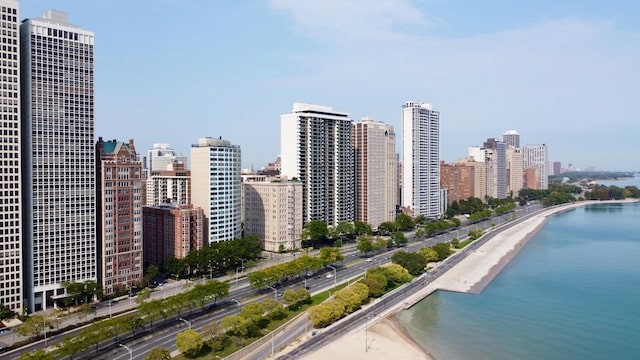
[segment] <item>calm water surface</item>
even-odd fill
[[[554,216],[490,285],[479,296],[439,291],[409,310],[398,315],[400,321],[414,338],[428,349],[438,359],[640,359],[640,203],[628,204],[601,204],[582,207]]]

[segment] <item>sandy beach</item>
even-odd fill
[[[382,359],[389,360],[394,359],[429,360],[433,359],[424,349],[411,338],[401,326],[391,317],[384,317],[367,327],[365,336],[365,328],[362,327],[355,330],[337,340],[330,343],[319,350],[303,357],[306,360],[323,360],[328,358],[347,359],[355,360],[364,359]],[[365,337],[368,345],[365,352]]]
[[[365,353],[365,327],[358,328],[312,353],[301,358],[307,360],[317,360],[329,358],[365,359],[374,360],[405,359],[434,359],[426,350],[412,339],[395,319],[394,314],[418,302],[436,290],[443,290],[470,293],[480,293],[518,253],[552,215],[581,206],[604,202],[594,201],[584,201],[546,209],[514,226],[506,229],[495,228],[490,231],[497,231],[496,235],[471,253],[458,264],[434,281],[426,285],[424,289],[408,297],[406,302],[397,304],[369,322],[366,336],[369,343]]]

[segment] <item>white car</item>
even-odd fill
[[[331,273],[330,273],[326,275],[326,278],[333,278],[334,275]]]
[[[368,259],[365,261],[370,262],[372,261],[372,258],[366,258]]]

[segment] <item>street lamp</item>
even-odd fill
[[[240,272],[244,272],[244,261],[246,261],[246,259],[240,258],[241,262],[241,267],[242,271]]]
[[[133,358],[133,350],[129,347],[123,344],[119,344],[119,346],[124,348],[128,351],[130,356],[129,359],[132,360]]]
[[[370,315],[366,315],[365,320],[365,352],[369,351],[368,350],[368,327],[367,329],[368,324],[368,320],[370,317]]]
[[[238,282],[238,275],[239,271],[238,271],[239,269],[243,270],[242,268],[238,267],[236,267],[235,278],[235,283],[237,286]]]
[[[274,299],[278,300],[277,299],[277,289],[274,287],[270,285],[267,285],[267,287],[273,289],[274,291]]]
[[[178,319],[181,321],[182,321],[186,324],[187,324],[189,330],[191,330],[192,323],[189,321],[185,319],[181,318]]]
[[[326,266],[332,269],[333,269],[334,273],[334,287],[337,283],[337,269],[334,267],[330,265]]]
[[[44,347],[46,350],[47,346],[47,342],[46,319],[46,315],[43,315],[43,322],[44,340]]]

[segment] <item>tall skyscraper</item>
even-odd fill
[[[294,103],[292,113],[281,115],[281,175],[291,179],[295,178],[303,182],[303,222],[316,221],[325,221],[328,226],[334,226],[343,221],[350,222],[354,220],[354,161],[352,143],[352,121],[347,113],[334,111],[331,107],[301,103]]]
[[[503,142],[508,146],[512,146],[516,148],[520,148],[520,136],[517,132],[516,130],[507,130],[503,135]]]
[[[405,102],[402,113],[403,139],[403,186],[402,206],[411,210],[414,216],[420,215],[436,218],[440,217],[440,185],[439,132],[440,112],[433,109],[431,104],[416,102]]]
[[[241,148],[237,145],[233,145],[227,140],[208,137],[199,139],[198,143],[191,146],[191,166],[192,202],[195,207],[203,208],[205,219],[205,243],[234,240],[241,237],[242,186],[241,181]]]
[[[484,143],[486,172],[487,195],[495,198],[502,199],[507,197],[507,175],[506,144],[497,140],[497,139],[490,138]]]
[[[96,265],[96,175],[94,132],[94,33],[69,24],[66,13],[50,10],[43,17],[24,20],[20,26],[21,48],[22,123],[23,187],[23,225],[25,258],[24,269],[25,304],[31,312],[53,306],[53,300],[64,295],[63,281],[82,282],[89,280],[97,280]]]
[[[109,295],[131,288],[139,284],[143,278],[142,195],[143,168],[135,149],[133,139],[126,143],[113,140],[108,142],[99,137],[96,147],[96,158],[98,162],[97,175],[97,200],[98,250],[99,254],[98,263],[98,281],[102,285],[104,294]]]
[[[528,144],[524,146],[524,169],[536,168],[537,182],[540,189],[544,190],[548,189],[548,149],[545,144]],[[533,183],[529,179],[528,184]]]
[[[20,111],[20,77],[18,23],[19,16],[17,0],[0,0],[0,25],[2,29],[0,36],[2,44],[0,51],[0,68],[3,75],[0,79],[1,92],[0,97],[2,104],[0,108],[0,156],[3,160],[0,169],[0,213],[2,217],[0,221],[0,265],[0,303],[8,307],[13,311],[21,312],[23,297],[23,260],[22,256],[23,246],[21,206],[22,200],[20,138],[21,134]]]
[[[376,229],[383,222],[391,222],[395,220],[398,203],[397,190],[398,185],[397,172],[398,165],[397,160],[395,134],[393,126],[365,117],[360,121],[354,124],[353,137],[355,162],[356,220],[369,224]]]

